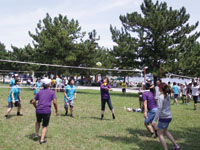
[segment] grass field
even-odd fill
[[[29,100],[33,97],[33,91],[29,89],[24,89],[21,95],[22,99],[23,112],[24,117],[16,117],[16,107],[11,113],[11,117],[7,120],[3,117],[7,108],[7,103],[8,89],[0,89],[0,116],[1,114],[0,123],[0,150],[41,150],[45,149],[52,150],[127,150],[158,150],[162,149],[158,139],[152,139],[147,137],[148,133],[143,125],[144,119],[142,113],[124,112],[124,106],[129,106],[133,105],[138,108],[138,98],[137,94],[128,94],[125,98],[121,93],[111,92],[111,98],[116,114],[116,120],[112,120],[111,113],[106,105],[105,119],[101,122],[100,118],[100,95],[99,91],[89,90],[78,90],[77,100],[75,102],[75,118],[72,118],[64,116],[63,99],[63,93],[58,93],[57,95],[59,110],[59,116],[56,118],[53,108],[47,135],[47,139],[48,143],[40,145],[38,141],[33,141],[35,118],[35,111],[32,105],[29,104]],[[197,111],[193,111],[193,103],[188,106],[184,105],[172,106],[173,120],[169,128],[174,137],[184,150],[200,150],[200,103]],[[173,145],[168,141],[167,141],[169,149],[172,149]]]

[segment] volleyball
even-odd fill
[[[98,62],[96,63],[97,67],[101,67],[102,65],[102,63],[100,62]]]

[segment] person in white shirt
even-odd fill
[[[186,103],[186,96],[187,92],[186,85],[183,84],[181,88],[182,95],[181,100],[182,98],[182,104]]]
[[[198,99],[199,95],[199,91],[200,87],[198,86],[197,82],[194,82],[193,85],[192,90],[192,94],[194,102],[194,110],[196,110]]]
[[[155,88],[155,100],[157,101],[160,94],[159,85],[161,84],[161,80],[157,80]]]

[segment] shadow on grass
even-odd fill
[[[39,136],[36,138],[34,133],[33,133],[29,135],[24,136],[27,138],[31,140],[36,142],[37,140],[39,143],[41,136]]]
[[[5,118],[6,120],[8,120],[14,117],[19,117],[20,116],[14,115],[14,114],[10,114],[10,115],[8,115],[8,118]],[[20,117],[21,117],[21,116]]]
[[[139,148],[137,149],[146,150],[157,150],[162,149],[161,143],[160,143],[158,139],[156,139],[148,138],[149,134],[146,130],[136,129],[129,128],[125,130],[127,130],[131,136],[98,136],[98,138],[102,138],[108,140],[112,142],[121,142],[127,144],[133,144],[133,143]],[[199,132],[200,134],[200,128],[194,128],[190,127],[192,128],[184,128],[182,131],[170,130],[171,133],[177,141],[177,142],[181,147],[181,149],[188,150],[199,150],[200,144],[197,140],[199,141],[200,137]],[[173,145],[170,141],[170,144],[168,144],[168,148],[171,149],[173,148]],[[180,140],[184,142],[179,142]]]
[[[111,91],[110,96],[117,96],[126,98],[127,97],[139,98],[139,95],[135,93],[126,93],[126,95],[124,95],[121,93],[112,93]]]
[[[80,117],[83,119],[89,119],[98,120],[102,121],[100,117]],[[105,118],[102,120],[111,121],[113,119],[109,119]]]

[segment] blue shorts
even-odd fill
[[[171,122],[160,122],[159,120],[157,127],[158,129],[163,130],[167,129],[170,123]]]
[[[178,94],[174,94],[174,99],[178,98]]]
[[[152,123],[153,120],[156,114],[157,110],[157,108],[153,108],[155,109],[150,110],[147,115],[147,119],[146,117],[145,122],[147,124]]]

